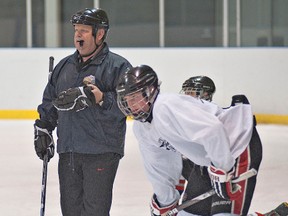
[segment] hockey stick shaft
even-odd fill
[[[51,56],[49,58],[49,71],[48,80],[49,82],[52,76],[54,64],[54,58],[55,57]]]
[[[249,170],[244,173],[243,173],[237,177],[232,180],[232,183],[236,183],[244,180],[249,179],[249,178],[254,176],[257,175],[257,170],[253,168]]]
[[[40,212],[40,216],[44,216],[45,212],[46,194],[47,177],[48,169],[48,162],[49,160],[48,155],[48,151],[44,156],[43,160],[42,175],[42,179],[41,196],[41,203]],[[55,57],[51,56],[49,58],[49,76],[51,75],[53,70],[54,64],[54,58]]]
[[[177,207],[171,210],[167,213],[167,216],[172,216],[179,212],[180,211],[186,208],[203,200],[215,194],[215,193],[214,189],[211,189],[211,190],[200,195],[190,200],[185,202]],[[253,168],[247,171],[248,172],[243,173],[237,177],[232,180],[232,183],[236,183],[247,179],[256,175],[257,174],[257,170],[256,170]]]
[[[55,57],[51,56],[49,58],[49,72],[52,72],[53,70],[54,62],[54,58]]]
[[[48,167],[48,154],[45,154],[43,160],[42,176],[42,180],[41,195],[41,201],[40,216],[44,216],[45,212],[45,208],[46,194],[47,177]]]

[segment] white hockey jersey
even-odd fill
[[[182,171],[182,160],[181,155],[183,155],[195,163],[202,166],[209,166],[212,162],[215,167],[228,171],[233,167],[235,160],[245,149],[249,143],[252,135],[253,121],[253,116],[251,106],[246,104],[242,104],[225,109],[221,108],[213,103],[194,98],[190,96],[178,94],[159,94],[153,108],[153,119],[151,123],[134,122],[133,129],[135,135],[139,143],[140,151],[142,155],[145,169],[149,180],[152,184],[154,192],[160,204],[164,206],[170,204],[179,198],[179,194],[175,189]]]

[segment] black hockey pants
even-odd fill
[[[233,213],[239,215],[247,215],[250,207],[256,184],[257,175],[252,177],[247,180],[242,182],[243,198],[239,200],[231,202],[231,201],[223,199],[215,195],[197,203],[185,209],[185,211],[194,214],[206,216],[210,216],[219,213]],[[183,160],[183,164],[184,172],[181,174],[187,179],[188,177],[188,183],[185,192],[185,199],[187,200],[191,199],[212,189],[211,185],[210,178],[207,171],[207,167],[201,167],[188,160]],[[253,168],[258,171],[261,163],[262,157],[262,144],[257,131],[254,126],[252,137],[250,143],[247,148],[237,159],[235,166],[235,170],[245,169],[245,170]]]

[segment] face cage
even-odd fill
[[[186,87],[182,88],[182,89],[180,93],[190,95],[193,93],[197,94],[196,95],[196,97],[202,97],[204,92],[202,88],[189,87]]]
[[[190,94],[195,93],[197,98],[198,98],[208,101],[212,101],[212,96],[214,95],[209,92],[203,90],[203,88],[197,88],[189,87],[186,87],[182,88],[182,89],[180,93],[188,95],[192,95]]]
[[[150,115],[152,108],[151,109],[151,104],[149,101],[149,97],[146,95],[148,94],[143,93],[143,95],[144,95],[142,99],[134,103],[135,104],[143,104],[140,106],[141,105],[137,105],[138,109],[137,112],[133,112],[130,108],[128,104],[128,100],[124,98],[128,95],[121,95],[121,94],[117,96],[117,102],[118,106],[122,112],[125,116],[130,117],[135,120],[142,121],[140,122],[145,122]],[[148,109],[147,111],[147,107],[149,107]],[[136,92],[132,93],[135,94],[135,93]],[[145,109],[146,107],[146,111]],[[130,104],[131,106],[131,103]],[[133,104],[132,105],[133,107]]]

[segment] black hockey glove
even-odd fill
[[[208,167],[208,171],[211,181],[212,186],[218,196],[224,199],[231,200],[235,200],[241,196],[241,186],[235,183],[232,183],[232,179],[234,175],[235,170],[234,166],[231,172],[226,172],[211,165],[211,166]]]
[[[34,145],[37,156],[42,160],[43,160],[45,154],[48,154],[48,162],[54,155],[55,148],[54,141],[52,135],[52,133],[53,127],[49,125],[51,124],[45,122],[38,119],[35,121],[34,128]]]
[[[81,87],[71,88],[66,91],[61,92],[58,96],[53,102],[54,107],[58,110],[61,111],[68,111],[73,110],[77,112],[82,110],[96,103],[94,95],[91,90],[91,87],[87,86]]]

